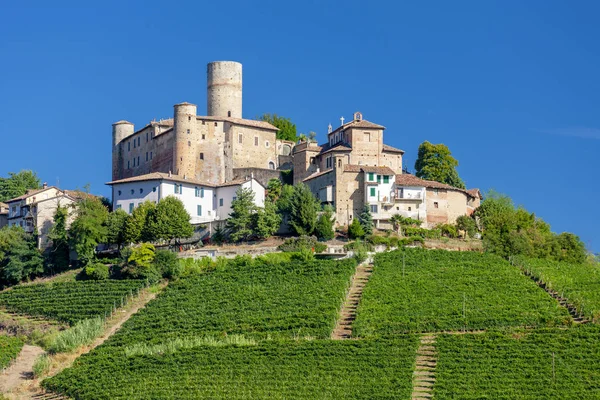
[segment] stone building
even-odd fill
[[[267,122],[242,118],[242,64],[235,62],[222,61],[209,63],[207,69],[207,115],[198,115],[196,105],[185,102],[175,105],[172,119],[153,121],[136,131],[132,123],[124,120],[113,123],[112,182],[155,172],[165,173],[218,185],[253,174],[263,176],[267,179],[279,177],[280,156],[289,156],[293,143],[276,140],[277,128]]]
[[[478,190],[466,191],[436,182],[422,180],[408,174],[403,173],[402,162],[403,151],[385,144],[383,140],[384,126],[364,120],[361,113],[356,112],[352,121],[345,123],[333,131],[330,125],[326,144],[320,145],[314,142],[304,142],[296,145],[293,152],[294,174],[294,184],[305,183],[322,203],[332,205],[335,209],[337,225],[347,225],[368,206],[377,228],[391,228],[390,219],[395,213],[423,221],[423,227],[431,227],[443,223],[454,223],[458,216],[471,213],[479,204],[480,195]]]
[[[48,248],[51,244],[48,237],[54,222],[54,218],[56,211],[59,206],[63,207],[72,206],[76,202],[85,196],[92,196],[82,192],[70,190],[62,190],[56,187],[44,185],[41,189],[29,190],[24,195],[11,199],[6,202],[8,209],[7,222],[8,226],[19,226],[29,233],[35,233],[37,236],[37,245],[39,249],[44,250]],[[72,221],[72,207],[70,207],[69,213],[68,224]]]
[[[0,202],[0,229],[8,224],[8,216],[9,208],[7,204],[5,203]]]

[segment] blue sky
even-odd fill
[[[337,126],[342,115],[347,119],[359,109],[367,120],[386,125],[385,142],[406,150],[405,163],[412,170],[418,146],[424,140],[446,143],[460,163],[459,173],[469,187],[500,191],[550,223],[556,232],[572,231],[580,235],[590,249],[600,252],[600,217],[597,155],[600,150],[600,31],[598,2],[531,1],[387,2],[378,1],[226,2],[95,2],[2,2],[3,23],[0,27],[0,104],[3,150],[0,160],[0,174],[32,168],[46,182],[70,189],[90,184],[93,193],[111,195],[104,183],[111,178],[111,123],[124,118],[141,127],[152,119],[172,117],[172,105],[184,101],[194,102],[202,113],[206,108],[206,63],[216,60],[236,60],[244,64],[244,116],[249,119],[268,111],[292,118],[301,132],[316,131],[323,140],[329,122]]]

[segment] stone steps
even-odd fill
[[[420,339],[420,345],[416,353],[416,358],[415,369],[413,373],[413,391],[411,397],[412,400],[428,400],[433,398],[433,388],[435,384],[435,369],[437,362],[437,353],[435,345],[435,335],[431,334],[423,334]]]
[[[344,302],[336,325],[331,335],[331,339],[336,340],[346,340],[352,338],[352,325],[356,318],[357,309],[361,298],[363,290],[366,285],[373,270],[372,266],[365,264],[361,264],[357,266],[356,271],[351,281],[351,285]]]

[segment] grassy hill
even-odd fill
[[[378,255],[361,297],[353,327],[353,339],[336,341],[329,338],[355,271],[355,261],[282,262],[244,259],[230,261],[225,267],[172,282],[165,291],[123,325],[119,331],[98,348],[78,359],[73,366],[42,382],[46,388],[80,399],[204,398],[209,399],[410,399],[421,375],[436,399],[533,399],[600,398],[600,328],[597,324],[576,325],[566,309],[517,267],[497,257],[479,253],[450,252],[439,250],[406,249]],[[586,267],[558,268],[540,264],[545,278],[566,289],[564,295],[593,300],[595,291],[586,289],[589,279],[580,277]],[[429,362],[433,367],[424,370],[419,366]]]

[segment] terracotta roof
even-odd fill
[[[109,182],[105,184],[110,185],[125,183],[138,182],[156,180],[166,180],[175,182],[196,184],[204,186],[216,187],[217,185],[189,178],[185,179],[181,176],[173,174],[169,175],[168,173],[156,172],[123,179]]]
[[[344,172],[360,172],[375,173],[383,175],[396,175],[396,173],[390,168],[386,166],[371,166],[357,165],[347,164],[344,168]]]
[[[396,148],[393,147],[385,144],[383,144],[383,151],[386,152],[400,153],[402,154],[406,153],[403,150]]]
[[[254,178],[242,178],[240,179],[235,179],[231,181],[225,182],[217,185],[217,187],[225,187],[239,185],[243,184],[249,181]],[[261,183],[257,181],[260,185],[264,187]]]
[[[328,169],[328,170],[315,173],[304,179],[303,182],[319,177],[327,174],[333,171],[333,169]]]
[[[255,120],[251,120],[239,118],[227,117],[205,116],[197,116],[196,118],[201,120],[214,121],[220,121],[229,122],[234,124],[247,126],[265,129],[277,131],[279,129],[268,122]]]
[[[450,190],[459,191],[464,193],[472,197],[476,197],[473,191],[478,191],[478,189],[464,190],[466,189],[457,188],[447,184],[442,183],[435,181],[420,179],[414,175],[405,173],[406,174],[396,175],[396,184],[400,186],[412,186],[429,188]]]
[[[481,199],[482,197],[480,190],[478,188],[474,188],[472,189],[468,189],[467,191],[472,197],[479,198]]]
[[[324,154],[333,151],[352,151],[352,148],[340,142],[341,143],[338,143],[333,146],[329,146],[329,144],[322,146],[322,150],[321,150],[320,154]]]
[[[373,123],[369,121],[362,119],[364,120],[353,120],[342,125],[334,130],[330,133],[328,135],[335,132],[349,128],[360,128],[381,129],[385,129],[385,127],[381,125]]]
[[[64,193],[69,196],[77,200],[81,199],[90,198],[96,198],[97,196],[78,190],[64,190]]]
[[[31,189],[27,191],[27,193],[21,196],[8,200],[5,201],[9,203],[25,199],[47,190],[51,189],[55,189],[60,190],[54,186],[50,186],[46,188],[36,189]]]

